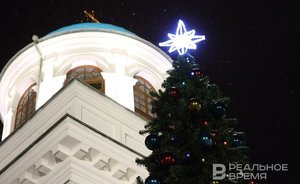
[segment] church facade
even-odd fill
[[[17,53],[2,70],[0,77],[0,111],[3,124],[3,141],[0,146],[0,183],[15,184],[80,183],[89,184],[134,183],[137,176],[147,177],[147,170],[135,164],[135,159],[151,153],[144,146],[145,137],[139,134],[148,120],[152,119],[150,91],[158,91],[163,81],[167,76],[166,71],[171,68],[171,58],[151,43],[120,27],[108,24],[98,23],[81,23],[61,28],[41,38],[33,36],[33,42]]]

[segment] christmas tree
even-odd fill
[[[231,180],[227,177],[221,181],[212,181],[212,164],[222,164],[227,165],[230,163],[234,164],[238,163],[243,164],[248,163],[247,152],[247,148],[245,145],[245,134],[242,132],[237,132],[234,128],[238,120],[229,117],[228,112],[229,99],[222,94],[217,85],[211,83],[208,77],[201,71],[195,58],[188,54],[184,54],[179,56],[173,63],[173,69],[168,71],[169,77],[162,83],[162,90],[151,94],[154,97],[152,110],[155,117],[145,127],[140,134],[146,134],[145,144],[148,149],[152,150],[151,155],[136,160],[137,163],[146,167],[149,172],[149,176],[144,182],[139,177],[137,183],[154,184],[209,184],[246,183],[242,180]]]

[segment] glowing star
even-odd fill
[[[189,31],[187,31],[183,21],[181,20],[179,20],[175,35],[170,33],[168,33],[168,37],[171,39],[161,43],[159,43],[159,46],[163,46],[170,47],[168,51],[170,53],[176,50],[177,50],[180,55],[182,55],[186,53],[188,49],[196,49],[196,43],[205,40],[205,36],[203,35],[195,35],[195,30],[193,29]]]

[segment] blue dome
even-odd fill
[[[112,30],[114,31],[121,32],[129,34],[135,34],[121,27],[109,24],[101,23],[77,23],[79,24],[75,24],[63,27],[58,29],[54,31],[49,33],[50,34],[52,34],[64,32],[68,32],[84,30]]]

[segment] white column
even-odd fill
[[[130,64],[130,61],[128,59],[128,54],[126,50],[124,49],[112,49],[112,58],[113,62],[115,65],[115,73],[108,73],[102,72],[102,76],[104,77],[105,81],[105,91],[106,95],[125,107],[133,111],[134,111],[134,94],[133,87],[137,80],[131,77],[125,75],[125,70],[126,66]]]
[[[133,111],[134,111],[134,100],[133,87],[135,84],[137,80],[131,77],[126,76],[113,73],[108,73],[102,72],[102,75],[105,81],[105,93],[106,95],[125,107]]]
[[[16,110],[14,108],[10,108],[9,110],[4,117],[3,127],[2,140],[3,140],[12,132],[14,128],[14,124],[13,119],[14,119]]]

